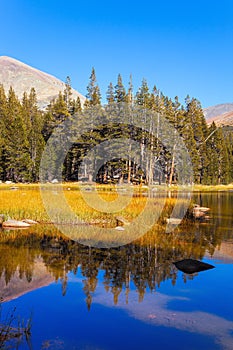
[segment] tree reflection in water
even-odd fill
[[[177,277],[177,268],[171,263],[185,258],[202,259],[207,251],[211,256],[224,238],[219,228],[213,231],[211,225],[201,225],[187,222],[172,233],[165,233],[165,228],[158,225],[140,239],[128,245],[109,249],[102,249],[87,247],[62,236],[53,226],[39,226],[26,231],[12,231],[0,233],[0,277],[6,286],[17,273],[18,279],[25,279],[29,284],[36,273],[36,264],[39,259],[43,261],[47,271],[55,281],[61,280],[63,296],[66,292],[69,272],[76,274],[79,268],[84,278],[83,282],[83,291],[86,296],[86,304],[90,310],[93,294],[97,288],[99,271],[103,271],[103,284],[106,292],[112,292],[114,304],[118,304],[118,298],[124,289],[126,304],[133,284],[137,292],[139,302],[143,300],[146,290],[155,291],[160,285],[162,281],[169,280],[175,286]],[[192,277],[196,274],[189,276],[184,275],[184,280]]]

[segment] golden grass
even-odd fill
[[[11,185],[4,185],[0,185],[0,214],[4,214],[9,218],[19,220],[29,218],[41,222],[50,222],[50,218],[46,212],[40,192],[39,185],[17,185],[18,189],[10,189]],[[101,186],[96,193],[90,192],[82,192],[77,184],[65,184],[63,187],[65,197],[70,207],[81,219],[90,221],[97,219],[106,219],[110,220],[115,217],[115,213],[110,213],[102,212],[92,208],[89,204],[99,200],[106,203],[113,203],[118,199],[119,195],[113,187],[108,191],[102,191]],[[130,201],[129,205],[120,212],[120,214],[126,213],[128,219],[137,216],[143,209],[147,199],[143,197],[135,197]],[[88,204],[86,200],[86,199],[88,199]]]
[[[194,192],[211,192],[222,191],[226,191],[233,190],[233,183],[226,185],[195,185],[193,189]]]
[[[154,199],[148,198],[145,194],[148,190],[144,188],[137,187],[129,189],[127,186],[120,188],[121,192],[116,190],[116,186],[97,186],[95,191],[88,185],[79,186],[79,183],[67,183],[62,185],[64,195],[72,211],[81,219],[89,223],[92,223],[99,220],[106,220],[114,225],[116,224],[116,216],[121,215],[126,219],[131,221],[143,212],[147,203],[151,201],[152,205],[151,210],[155,210],[156,201],[160,206],[160,201],[166,199],[166,192],[162,192],[161,197],[158,193],[158,198]],[[13,185],[0,184],[0,214],[4,214],[9,218],[19,220],[29,218],[40,222],[47,223],[51,221],[45,209],[41,196],[38,184],[17,184],[18,189],[10,189]],[[114,204],[118,199],[122,199],[124,204],[122,209],[110,212],[93,208],[92,203],[100,204],[100,202],[104,204],[107,209],[110,204]],[[167,207],[172,208],[176,202],[176,198],[168,198],[166,204]],[[51,189],[52,194],[52,188],[48,183],[47,187]]]
[[[38,221],[49,221],[49,219],[43,205],[42,199],[40,193],[38,189],[33,190],[28,187],[28,189],[11,190],[5,189],[0,191],[0,213],[5,215],[9,218],[19,220],[29,218]]]
[[[114,186],[97,186],[97,192],[92,191],[88,186],[82,186],[90,189],[83,192],[79,185],[77,184],[64,184],[63,187],[65,197],[72,210],[82,219],[87,223],[95,224],[101,227],[106,226],[115,227],[117,224],[116,216],[121,216],[132,223],[146,208],[147,212],[145,218],[149,217],[153,212],[162,207],[159,219],[154,224],[154,226],[149,228],[147,234],[138,239],[136,244],[143,245],[166,245],[168,240],[171,241],[174,247],[179,247],[187,244],[187,239],[183,239],[179,232],[179,227],[176,235],[170,232],[169,239],[167,233],[165,233],[166,222],[165,217],[169,217],[174,207],[178,202],[182,202],[182,199],[178,199],[170,193],[168,198],[166,192],[156,193],[154,198],[148,198],[146,195],[147,190],[145,187],[141,192],[139,188],[132,189],[135,196],[131,197],[132,193],[125,188],[122,188],[123,192],[119,194]],[[48,236],[64,236],[52,225],[43,225],[46,223],[52,222],[45,210],[38,185],[19,185],[17,190],[11,190],[9,185],[0,185],[0,213],[17,220],[29,218],[40,222],[44,224],[33,226],[28,230],[1,232],[1,241],[3,242],[20,238],[22,240],[33,239],[33,234],[39,237]],[[118,212],[106,213],[93,208],[88,204],[99,200],[98,199],[110,204],[119,199],[120,195],[129,200],[128,204]],[[106,234],[103,239],[107,242],[115,238]],[[188,236],[191,240],[188,246],[192,247],[192,241],[189,228],[188,232]],[[187,224],[187,229],[190,224],[184,220],[183,225]],[[84,231],[83,236],[85,239],[85,225],[83,229]],[[62,220],[58,216],[58,221]],[[116,240],[118,233],[116,230]]]

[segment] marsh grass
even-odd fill
[[[44,223],[50,222],[50,219],[47,214],[40,194],[39,185],[18,185],[18,190],[11,190],[9,185],[0,185],[0,213],[5,215],[6,218],[20,220],[28,218]],[[114,214],[104,213],[94,209],[87,204],[79,187],[77,184],[65,184],[63,187],[65,197],[72,210],[83,220],[89,222],[99,220],[106,220],[115,223]],[[128,219],[130,217],[133,219],[144,207],[146,199],[144,198],[134,198],[127,207],[122,210],[121,214],[125,213]],[[118,198],[118,194],[113,186],[107,189],[101,185],[98,189],[97,195],[105,202],[113,202]],[[88,196],[90,201],[96,197],[96,193],[91,192],[84,195]],[[65,218],[57,217],[58,222],[65,222]]]
[[[27,188],[22,187],[17,190],[11,190],[6,188],[3,190],[0,189],[0,213],[5,215],[5,217],[17,220],[21,220],[23,219],[30,218],[37,221],[50,221],[45,210],[43,204],[40,194],[39,189],[33,189],[32,190],[30,186]]]
[[[22,341],[24,336],[29,348],[30,348],[30,342],[32,322],[32,315],[26,322],[22,319],[16,316],[16,308],[13,308],[6,316],[4,320],[2,316],[2,312],[1,299],[0,301],[0,349],[17,349]]]
[[[193,189],[194,192],[225,192],[233,190],[233,183],[226,185],[195,185]]]
[[[176,192],[167,194],[166,190],[149,191],[147,187],[135,187],[123,186],[119,188],[113,185],[109,186],[98,186],[95,188],[89,185],[80,185],[76,183],[62,185],[63,192],[66,200],[71,209],[77,216],[83,222],[70,220],[62,211],[54,213],[53,219],[55,218],[54,223],[62,225],[81,225],[80,231],[80,236],[73,238],[88,244],[89,236],[86,232],[85,224],[89,224],[95,226],[94,239],[98,239],[103,232],[99,233],[100,228],[114,228],[119,225],[117,217],[121,216],[130,223],[133,222],[143,214],[143,220],[147,223],[156,211],[158,214],[158,218],[154,224],[154,232],[158,231],[158,227],[164,229],[166,226],[166,218],[170,216],[174,207],[178,203],[185,203],[185,200],[177,198]],[[32,239],[34,234],[43,237],[43,235],[52,236],[54,235],[59,236],[59,228],[55,230],[46,211],[41,196],[39,185],[18,185],[18,189],[14,190],[10,189],[10,186],[0,185],[0,214],[4,214],[5,217],[20,220],[29,218],[38,221],[41,225],[36,225],[27,230],[14,231],[7,231],[3,230],[1,234],[1,240],[6,241],[10,238],[13,239],[19,236]],[[90,204],[95,201],[103,201],[107,206],[117,200],[121,195],[126,201],[127,205],[123,206],[121,210],[110,212],[101,211],[93,208]],[[109,237],[106,231],[103,238],[105,242],[117,240],[121,234],[117,233]],[[48,189],[52,196],[54,191],[54,200],[56,200],[56,186],[53,187],[49,184],[44,187],[45,192]],[[135,228],[137,237],[140,235],[140,222]],[[122,239],[126,238],[123,232]],[[90,241],[91,246],[94,243]]]
[[[109,243],[116,242],[128,233],[124,230],[121,237],[119,232],[114,230],[115,234],[109,234],[106,229],[106,234],[99,233],[100,228],[113,228],[117,226],[117,217],[121,216],[132,223],[145,209],[146,203],[150,203],[146,210],[145,218],[150,217],[157,208],[162,208],[158,220],[146,232],[141,235],[136,232],[135,238],[130,241],[137,245],[144,246],[162,246],[171,245],[175,249],[187,251],[190,253],[196,249],[198,253],[203,250],[207,243],[203,241],[202,236],[198,238],[198,243],[193,244],[196,239],[196,230],[195,223],[191,220],[190,215],[192,207],[192,203],[190,201],[190,207],[180,225],[171,232],[166,232],[167,218],[170,217],[174,208],[177,203],[181,204],[186,202],[181,198],[177,199],[175,190],[173,194],[164,192],[158,193],[154,193],[154,197],[150,199],[150,192],[145,188],[142,192],[134,191],[133,196],[130,200],[129,204],[119,212],[115,213],[108,213],[100,212],[90,207],[83,197],[83,194],[77,184],[71,185],[67,184],[63,186],[65,198],[73,211],[87,223],[94,227],[95,235],[91,239],[86,230],[85,224],[78,231],[81,235],[73,237],[62,233],[62,230],[50,223],[50,220],[44,208],[38,187],[23,186],[16,190],[12,190],[6,188],[0,192],[0,212],[10,216],[15,219],[21,219],[28,218],[40,221],[40,224],[32,226],[28,229],[22,230],[4,230],[0,231],[0,243],[19,245],[36,247],[40,250],[42,241],[57,239],[65,241],[77,241],[85,245],[96,246],[94,240],[99,241],[103,247]],[[113,187],[107,192],[107,186],[98,188],[98,194],[102,200],[111,203],[118,198],[118,194]],[[71,227],[71,232],[74,223],[67,222],[64,218],[58,217],[57,220],[67,227]],[[93,190],[89,190],[84,194],[91,200],[94,195]],[[123,195],[128,197],[127,188]]]

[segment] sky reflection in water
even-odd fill
[[[155,349],[233,349],[233,307],[232,300],[233,290],[232,267],[233,259],[232,238],[232,211],[233,193],[220,202],[224,208],[219,205],[219,195],[203,195],[201,204],[213,208],[213,217],[209,225],[198,224],[190,233],[201,232],[201,238],[211,241],[208,250],[214,244],[215,254],[212,258],[208,252],[203,257],[201,247],[197,248],[194,242],[182,242],[180,249],[172,250],[170,246],[162,243],[159,247],[150,243],[139,246],[124,247],[119,251],[106,251],[104,255],[98,250],[78,247],[75,254],[67,254],[61,259],[58,254],[39,247],[31,249],[7,247],[7,252],[1,251],[0,263],[1,271],[0,288],[5,299],[17,298],[3,304],[3,316],[16,305],[18,315],[27,319],[33,310],[32,349]],[[189,276],[177,270],[171,262],[174,258],[180,258],[185,251],[186,257],[203,258],[205,262],[215,265],[215,269],[202,272]],[[11,263],[4,258],[5,252],[7,257],[12,252]],[[29,349],[25,341],[18,349]],[[150,263],[154,262],[155,268],[150,271]],[[31,262],[23,267],[24,261]],[[220,241],[224,241],[220,250]],[[18,251],[21,257],[15,256]],[[14,258],[17,263],[14,267]],[[170,254],[175,254],[169,258]],[[24,256],[25,260],[20,260]]]

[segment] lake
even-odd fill
[[[233,192],[193,193],[193,201],[210,209],[207,220],[187,222],[168,234],[155,227],[143,236],[128,244],[109,248],[89,247],[58,235],[57,229],[50,225],[44,225],[24,231],[2,231],[0,249],[0,295],[3,299],[1,314],[1,322],[8,319],[13,309],[15,318],[27,320],[32,317],[31,335],[29,339],[22,338],[20,345],[9,343],[13,349],[77,349],[81,350],[156,349],[233,349]],[[174,262],[190,258],[211,264],[215,268],[190,274],[178,270]]]

